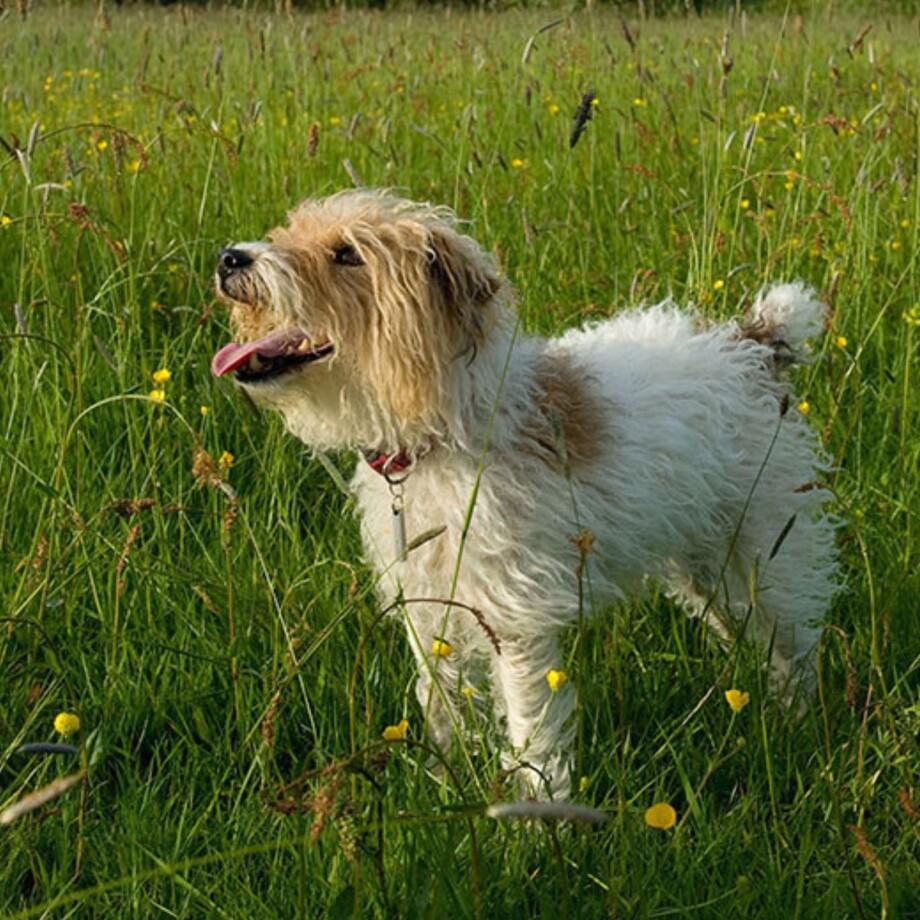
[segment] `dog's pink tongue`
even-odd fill
[[[253,355],[263,359],[269,359],[290,354],[299,350],[305,341],[309,343],[309,337],[302,329],[294,329],[280,330],[254,342],[244,344],[230,343],[219,350],[212,359],[212,371],[218,378],[236,370],[248,362]]]

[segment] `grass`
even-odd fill
[[[336,12],[299,16],[177,8],[39,8],[22,20],[8,13],[0,34],[0,356],[0,626],[0,807],[85,767],[86,781],[0,830],[0,912],[5,916],[452,917],[915,917],[920,915],[920,616],[918,612],[918,342],[920,338],[917,17],[840,13],[829,3],[797,17],[756,16],[629,22],[627,37],[615,12]],[[769,698],[754,649],[720,650],[662,597],[601,617],[585,629],[569,667],[582,692],[581,800],[611,816],[596,830],[493,822],[485,804],[508,794],[494,753],[465,747],[439,781],[430,774],[411,661],[397,622],[381,619],[345,495],[300,444],[209,374],[209,358],[227,333],[210,289],[216,251],[229,240],[258,237],[300,197],[350,185],[353,177],[456,207],[516,281],[527,327],[547,332],[669,294],[721,317],[735,312],[766,279],[802,277],[823,291],[833,309],[829,337],[798,386],[833,459],[845,584],[820,648],[821,693],[800,722]],[[21,743],[54,741],[53,720],[61,710],[80,714],[77,755],[17,754]],[[646,828],[642,815],[653,802],[670,802],[679,816],[673,831]],[[598,101],[576,147],[569,148],[573,114],[589,90]],[[751,693],[750,705],[734,714],[722,695],[732,685]],[[407,718],[408,741],[384,745],[382,730]]]

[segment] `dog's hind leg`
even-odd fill
[[[822,517],[801,513],[784,531],[782,522],[764,521],[759,509],[752,509],[751,517],[733,549],[729,561],[723,564],[717,576],[674,572],[667,580],[670,593],[688,606],[694,615],[701,617],[726,646],[742,637],[753,640],[769,652],[770,682],[788,704],[792,702],[800,685],[807,690],[814,686],[813,654],[821,629],[814,624],[825,614],[834,590],[835,567],[831,525]]]

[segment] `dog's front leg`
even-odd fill
[[[570,793],[570,758],[575,726],[572,718],[576,694],[570,683],[552,690],[547,679],[548,672],[560,669],[558,644],[554,635],[535,637],[525,642],[518,640],[502,642],[502,653],[494,659],[496,692],[500,693],[507,720],[508,739],[512,748],[512,757],[506,765],[521,768],[526,792],[540,798],[556,797],[567,798]]]
[[[459,682],[459,671],[454,661],[454,651],[447,654],[442,641],[424,618],[409,617],[406,623],[410,645],[415,656],[419,672],[416,684],[416,695],[425,718],[428,737],[446,759],[450,754],[454,724],[458,721],[456,701]]]

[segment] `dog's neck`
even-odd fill
[[[516,438],[514,423],[493,424],[496,419],[533,400],[533,355],[546,347],[543,340],[523,335],[516,327],[514,315],[509,312],[504,323],[496,324],[488,341],[479,346],[471,356],[463,355],[456,358],[448,374],[447,387],[439,414],[429,424],[404,430],[393,437],[360,447],[359,452],[370,467],[385,478],[404,478],[437,447],[479,455],[487,444]]]

